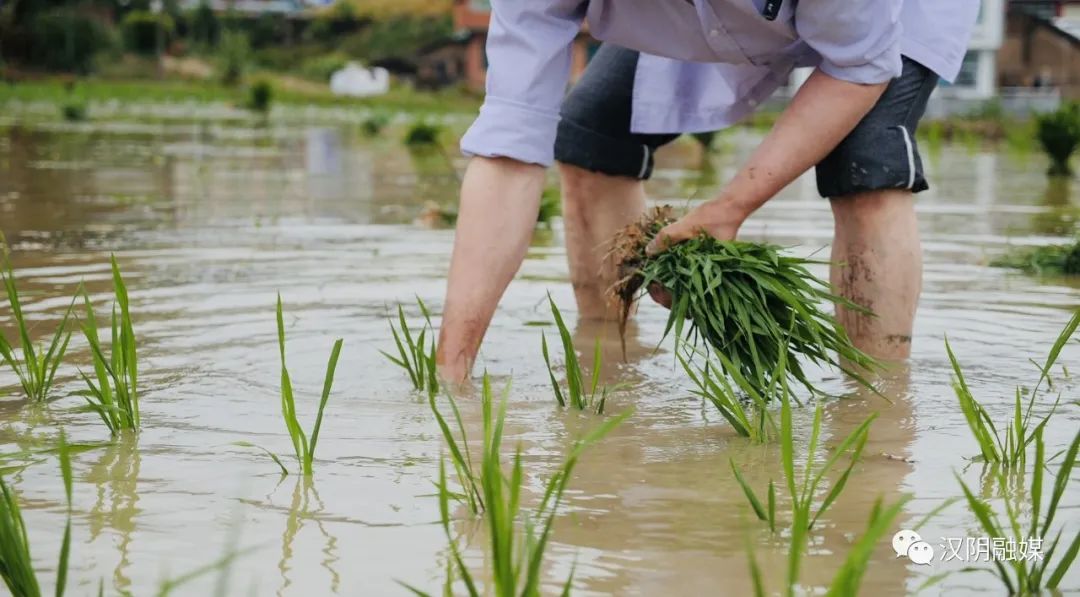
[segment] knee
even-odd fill
[[[914,217],[914,194],[909,190],[890,189],[861,192],[840,198],[829,200],[837,225],[867,225],[897,223]]]
[[[559,162],[557,164],[560,175],[563,195],[569,200],[576,200],[580,197],[587,194],[596,186],[598,181],[603,175],[567,163]]]
[[[573,215],[586,206],[595,203],[603,194],[605,175],[563,162],[556,163],[560,174],[562,196],[564,209],[564,215]]]

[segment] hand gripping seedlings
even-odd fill
[[[807,266],[823,262],[786,255],[779,246],[741,241],[723,241],[704,235],[676,245],[657,255],[647,256],[644,248],[663,226],[672,221],[670,207],[652,210],[640,221],[617,234],[609,257],[619,268],[620,278],[610,292],[622,307],[623,329],[632,305],[652,283],[659,284],[671,293],[672,305],[664,335],[674,332],[677,343],[702,341],[729,363],[724,373],[737,373],[761,391],[773,386],[773,374],[783,353],[787,364],[783,373],[816,394],[821,394],[804,372],[803,363],[810,362],[836,366],[864,385],[871,386],[861,372],[878,366],[874,359],[857,349],[836,319],[821,308],[825,302],[866,312],[863,308],[830,292],[828,284],[810,273]]]

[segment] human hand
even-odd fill
[[[721,198],[702,204],[683,217],[661,229],[646,247],[646,255],[654,256],[677,244],[704,234],[708,234],[719,240],[733,240],[747,215],[744,210],[737,208],[733,202]],[[672,305],[672,297],[669,291],[658,283],[654,282],[648,286],[648,292],[653,301],[669,309]]]
[[[722,241],[733,240],[742,224],[748,215],[732,201],[721,198],[704,203],[676,221],[662,228],[646,247],[646,255],[654,256],[677,244],[706,233]]]

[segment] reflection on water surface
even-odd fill
[[[162,579],[212,562],[232,543],[257,548],[232,566],[229,586],[256,594],[403,594],[397,580],[437,589],[446,555],[432,485],[442,444],[426,405],[376,351],[391,345],[385,316],[398,301],[411,305],[415,293],[438,312],[453,231],[413,225],[427,201],[453,206],[457,178],[446,153],[405,151],[395,135],[372,141],[335,126],[166,123],[98,125],[92,130],[47,124],[0,127],[0,227],[11,243],[28,314],[53,325],[81,280],[103,306],[110,291],[108,253],[115,252],[127,276],[144,362],[143,434],[76,456],[73,594],[94,593],[101,578],[108,592],[150,593]],[[1029,357],[1040,359],[1080,299],[1077,283],[1023,276],[983,265],[1009,244],[1051,243],[1077,230],[1078,184],[1045,181],[1042,158],[946,148],[927,156],[934,188],[920,198],[926,255],[926,286],[910,365],[882,380],[889,402],[863,394],[833,375],[824,385],[848,398],[827,403],[828,437],[843,437],[872,411],[881,411],[857,476],[813,533],[803,580],[818,586],[828,581],[878,496],[913,495],[903,519],[913,521],[959,491],[953,472],[979,487],[980,467],[965,459],[977,453],[952,394],[942,340],[947,332],[975,393],[996,417],[1007,418],[1015,387],[1036,380]],[[576,586],[585,594],[747,594],[750,590],[743,544],[750,537],[767,577],[781,579],[787,542],[758,526],[729,470],[733,457],[756,488],[782,478],[776,446],[748,446],[696,398],[665,348],[653,351],[667,314],[648,306],[630,331],[628,362],[608,370],[605,380],[627,384],[608,404],[615,411],[634,406],[636,415],[586,455],[555,528],[551,581],[565,577],[576,561]],[[540,233],[497,315],[478,366],[513,385],[508,435],[523,446],[534,492],[591,419],[553,408],[534,322],[548,320],[543,299],[548,290],[573,320],[559,224]],[[286,301],[291,366],[303,420],[312,416],[332,338],[346,338],[312,482],[284,478],[263,454],[232,445],[241,439],[290,455],[279,411],[273,299],[279,290]],[[832,231],[829,211],[806,176],[745,225],[743,234],[812,251],[827,245]],[[693,144],[679,145],[663,154],[651,195],[681,202],[688,196],[706,197],[728,176],[756,138],[739,130],[724,137],[724,151],[703,163]],[[105,430],[71,397],[42,408],[0,401],[0,438],[7,453],[51,441],[60,425],[77,441],[105,440]],[[49,459],[11,477],[22,499],[40,569],[52,571],[64,510],[55,463]],[[865,580],[866,594],[895,595],[914,589],[934,572],[898,561],[882,544]],[[926,527],[924,537],[975,534],[978,528],[963,508],[954,507]],[[1072,438],[1080,413],[1068,404],[1047,432],[1054,453]],[[575,331],[582,347],[602,335],[605,362],[615,363],[621,352],[613,331],[582,324]],[[946,592],[998,589],[990,575],[957,575],[944,583]],[[1080,494],[1071,491],[1060,517],[1075,530]],[[474,525],[461,521],[455,529],[479,548],[484,538]],[[82,389],[71,365],[64,369],[61,394]],[[1061,360],[1080,372],[1080,344],[1067,346]],[[479,408],[468,399],[461,404],[468,425],[479,428]],[[207,594],[218,580],[210,576],[182,593]],[[1075,377],[1058,386],[1067,399],[1078,395]],[[71,362],[86,365],[86,349],[76,341]],[[0,381],[15,396],[14,380],[5,370]],[[484,567],[480,549],[472,549],[471,562]],[[1080,588],[1076,572],[1063,586]],[[0,310],[7,332],[11,313]]]

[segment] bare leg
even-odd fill
[[[445,379],[454,382],[464,381],[469,375],[481,343],[500,298],[522,263],[534,230],[544,181],[544,168],[501,158],[495,159],[477,157],[470,162],[463,181],[458,221],[449,274],[437,355],[440,372]]]
[[[910,355],[913,324],[922,285],[922,255],[913,195],[905,190],[886,190],[860,194],[831,201],[835,224],[835,236],[832,249],[831,283],[838,293],[848,299],[873,311],[876,316],[870,317],[842,308],[837,309],[838,320],[847,330],[856,346],[871,355],[887,361],[904,360]]]
[[[611,240],[617,231],[638,219],[645,210],[644,184],[639,180],[627,177],[611,176],[560,163],[559,168],[562,180],[563,212],[567,253],[571,279],[579,311],[579,318],[617,320],[619,309],[608,304],[607,290],[615,283],[617,273],[613,264],[604,258],[611,247]]]

